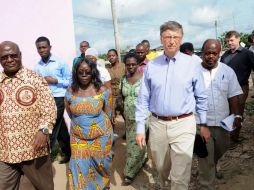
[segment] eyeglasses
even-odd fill
[[[182,37],[180,36],[166,36],[162,37],[164,40],[169,41],[170,40],[174,40],[175,41],[180,39]]]
[[[9,58],[14,59],[16,59],[20,56],[17,54],[7,54],[9,55],[5,55],[0,58],[1,61],[4,62],[8,60]]]
[[[78,74],[84,76],[91,76],[92,74],[92,72],[87,72],[79,71]]]

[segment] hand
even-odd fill
[[[233,128],[240,128],[243,126],[241,125],[242,119],[237,117],[234,119]]]
[[[48,76],[44,77],[44,78],[47,82],[49,84],[57,84],[58,82],[58,80],[52,77]]]
[[[145,135],[143,134],[137,134],[136,137],[136,141],[140,148],[141,148],[142,150],[145,145]]]
[[[39,151],[39,150],[47,145],[47,141],[48,135],[43,134],[41,131],[38,131],[35,136],[32,144],[34,151]]]
[[[207,144],[210,138],[210,132],[208,127],[201,126],[200,129],[200,134],[201,136],[205,141]]]

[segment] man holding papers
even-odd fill
[[[229,132],[221,127],[221,121],[228,117],[230,114],[234,114],[233,117],[233,128],[241,127],[242,116],[239,113],[239,95],[243,93],[237,79],[235,72],[228,66],[218,61],[221,49],[221,43],[217,40],[209,39],[204,42],[202,49],[203,55],[202,57],[203,61],[200,66],[201,71],[202,71],[208,95],[207,127],[208,127],[210,132],[210,136],[209,140],[206,140],[206,145],[208,152],[208,156],[205,158],[199,158],[199,181],[201,190],[215,190],[215,185],[214,185],[216,170],[216,165],[218,161],[221,157],[226,151],[229,145],[230,139]]]

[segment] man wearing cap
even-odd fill
[[[106,87],[110,89],[111,87],[111,78],[109,73],[107,69],[101,66],[98,60],[98,51],[94,48],[88,48],[85,53],[85,57],[90,60],[97,64],[97,68],[100,74],[100,78],[102,82]]]

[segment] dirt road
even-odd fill
[[[218,190],[254,190],[254,120],[254,100],[253,98],[249,98],[246,110],[247,115],[244,124],[244,128],[242,129],[241,136],[242,142],[233,149],[229,150],[224,156],[219,163],[218,167],[223,175],[223,179],[217,179],[216,184]],[[155,189],[154,185],[155,185],[157,180],[156,173],[151,167],[151,161],[150,159],[146,168],[146,169],[141,170],[135,180],[130,186],[126,187],[120,186],[123,178],[123,171],[126,154],[126,144],[122,137],[124,133],[124,127],[121,118],[117,118],[119,122],[116,128],[115,156],[113,164],[113,175],[111,181],[111,190],[132,190],[136,189],[140,190]],[[56,171],[55,178],[54,178],[56,190],[62,190],[66,189],[66,166],[57,164],[57,162],[54,162],[54,167]],[[189,190],[198,190],[197,177],[198,176],[196,166],[197,168],[197,163],[195,157],[194,157],[192,174],[190,186]],[[249,94],[254,94],[254,91]]]

